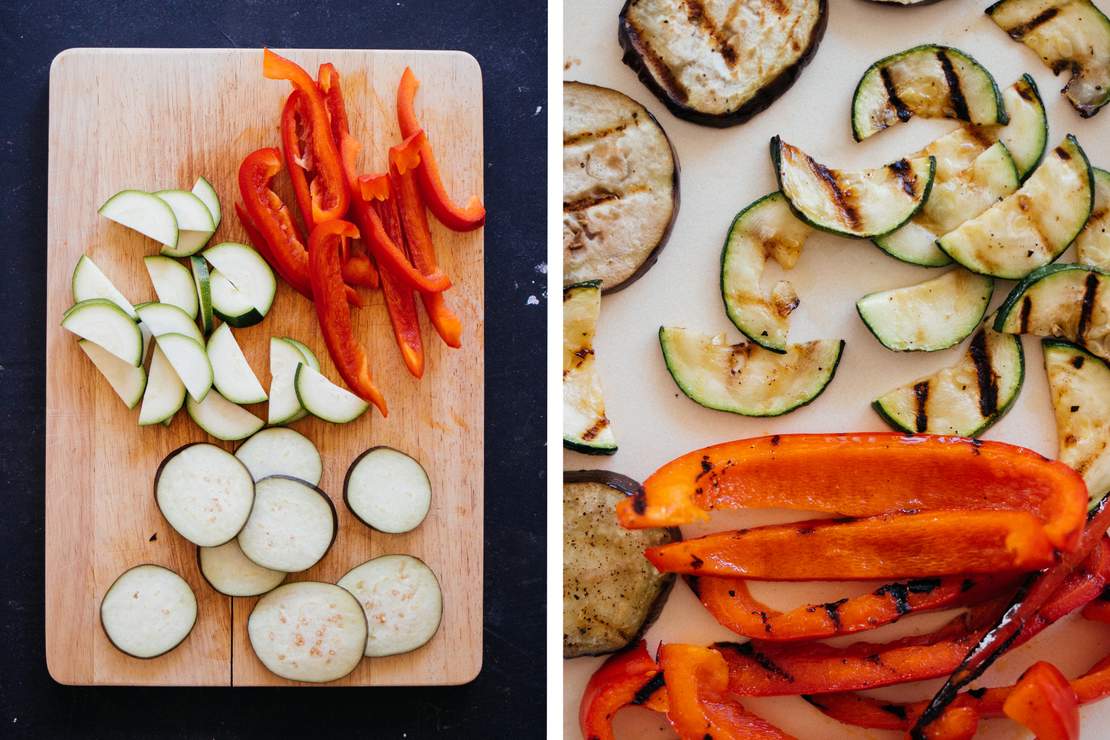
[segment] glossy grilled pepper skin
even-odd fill
[[[659,712],[667,712],[667,696],[661,671],[646,649],[645,644],[642,640],[634,645],[609,657],[591,677],[581,699],[579,709],[579,723],[583,740],[615,740],[611,721],[618,711],[627,706],[644,706]]]

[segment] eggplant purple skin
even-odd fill
[[[355,519],[375,532],[382,532],[386,534],[404,534],[415,530],[423,523],[424,519],[410,530],[403,532],[392,532],[378,529],[361,517],[350,504],[348,493],[351,475],[360,462],[369,454],[380,449],[386,449],[409,457],[417,463],[430,481],[426,468],[417,460],[408,454],[387,445],[376,445],[366,450],[355,458],[345,474],[343,486],[343,501],[345,506]]]
[[[205,445],[218,446],[211,443],[202,441],[200,442],[196,442],[188,443],[177,448],[168,453],[159,464],[155,476],[153,486],[153,492],[155,505],[158,510],[161,517],[170,527],[171,531],[175,531],[162,511],[157,496],[159,480],[164,470],[164,468],[168,461],[175,457],[186,449],[193,446],[200,445]],[[228,453],[233,457],[242,465],[243,469],[247,472],[248,476],[257,487],[257,482],[253,480],[253,475],[251,475],[249,470],[244,463],[231,453]],[[217,547],[226,544],[237,537],[238,533],[228,540],[217,545],[213,545],[212,547]],[[251,512],[253,514],[253,509],[256,498],[252,497],[251,509],[248,513],[247,520],[249,520]],[[329,498],[321,491],[320,492],[325,498]],[[332,505],[333,513],[334,515],[334,505]],[[284,478],[288,476],[280,476]],[[198,561],[198,568],[199,566],[199,559]],[[194,542],[189,544],[195,544]],[[334,542],[334,535],[333,540]]]
[[[812,59],[824,35],[828,20],[827,0],[819,0],[819,16],[803,53],[794,63],[785,69],[774,79],[764,85],[755,95],[734,111],[720,114],[710,114],[695,109],[674,99],[666,89],[658,83],[645,62],[640,48],[639,35],[627,21],[626,15],[633,0],[626,0],[619,15],[618,32],[618,41],[624,52],[622,61],[633,70],[641,81],[675,116],[699,125],[722,128],[743,124],[767,108],[787,91],[799,77],[802,70]]]

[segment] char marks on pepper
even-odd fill
[[[636,705],[641,705],[649,701],[656,692],[665,685],[664,675],[662,671],[655,674],[642,686],[634,693],[631,704]]]

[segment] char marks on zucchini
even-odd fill
[[[1045,364],[1056,423],[1059,446],[1058,459],[1071,467],[1081,474],[1087,484],[1092,503],[1097,503],[1110,488],[1110,368],[1104,360],[1075,345],[1057,340],[1047,339],[1043,341]]]
[[[601,305],[600,289],[597,280],[564,288],[563,301],[563,442],[565,447],[588,454],[614,454],[617,449],[616,439],[605,411],[605,403],[595,359],[593,341]]]
[[[1091,266],[1075,264],[1055,264],[1040,268],[1016,285],[999,310],[995,323],[995,330],[1011,333],[1026,333],[1044,337],[1056,337],[1078,344],[1102,359],[1110,359],[1110,274]]]
[[[1085,227],[1076,239],[1077,262],[1097,267],[1106,270],[1110,270],[1110,172],[1101,169],[1093,168],[1095,188],[1094,202],[1091,214]]]

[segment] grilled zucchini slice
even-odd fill
[[[982,321],[993,293],[993,279],[958,268],[916,285],[868,294],[856,302],[857,311],[864,323],[884,347],[896,351],[937,351],[953,346],[969,336]]]
[[[760,288],[760,281],[768,258],[772,258],[784,269],[792,269],[797,262],[804,244],[813,229],[795,217],[781,192],[775,192],[761,198],[744,208],[734,219],[728,233],[721,257],[721,291],[726,313],[734,325],[753,342],[773,352],[785,353],[790,314],[800,303],[789,281],[779,281],[767,294]]]
[[[566,658],[615,652],[637,641],[659,614],[674,583],[675,575],[659,573],[642,555],[645,548],[682,540],[678,528],[623,529],[618,523],[615,514],[616,503],[642,488],[639,483],[625,476],[605,471],[574,471],[564,473],[563,496],[563,654]]]
[[[1093,506],[1110,490],[1110,369],[1104,361],[1074,344],[1046,338],[1043,342],[1045,364],[1057,428],[1059,444],[1058,459],[1079,472],[1087,484]]]
[[[1110,20],[1089,0],[1002,0],[990,6],[985,11],[995,23],[1017,41],[1022,42],[1038,54],[1055,75],[1069,69],[1072,75],[1062,92],[1082,117],[1094,116],[1110,99]]]
[[[772,353],[746,341],[729,344],[724,335],[709,336],[675,327],[660,327],[659,340],[668,371],[678,386],[690,399],[707,408],[753,417],[780,416],[810,403],[822,393],[834,377],[844,346],[843,340],[819,340],[787,346],[785,354]]]
[[[973,58],[960,50],[945,46],[926,44],[893,54],[874,63],[865,72],[855,89],[851,114],[853,135],[857,142],[913,117],[958,119],[976,125],[1005,124],[1008,120],[1001,94],[991,74]]]
[[[1003,91],[1003,99],[1009,120],[1007,126],[993,126],[970,130],[971,135],[985,133],[989,137],[995,137],[1007,146],[1018,169],[1020,179],[1024,181],[1040,162],[1047,145],[1048,123],[1042,100],[1034,79],[1025,73],[1018,81]]]
[[[1093,167],[1095,189],[1094,202],[1091,214],[1085,227],[1076,239],[1077,261],[1083,264],[1091,265],[1106,270],[1110,270],[1110,172]]]
[[[617,444],[606,412],[599,374],[596,367],[593,340],[600,311],[600,288],[598,280],[569,286],[563,291],[563,441],[565,447],[582,453],[609,455],[616,453]]]
[[[903,261],[924,266],[942,266],[951,262],[951,258],[936,246],[936,239],[954,229],[966,221],[979,215],[1001,199],[1016,191],[1020,185],[1017,167],[1004,143],[997,142],[981,153],[967,168],[952,175],[942,176],[941,157],[937,155],[937,172],[930,195],[922,208],[908,223],[891,233],[874,239],[875,244],[892,256]]]
[[[967,350],[956,364],[889,391],[873,402],[872,406],[879,415],[896,430],[908,433],[924,433],[975,437],[981,435],[1010,409],[1020,392],[1024,378],[1024,356],[1020,337],[996,332],[984,325],[974,336]]]
[[[1087,157],[1073,135],[1068,134],[1064,141],[1051,151],[1022,187],[978,216],[938,239],[937,244],[957,262],[974,272],[1010,279],[1021,279],[1036,269],[1057,259],[1083,228],[1092,210],[1093,180]]]
[[[795,0],[771,3],[760,0],[739,0],[733,3],[692,3],[681,0],[627,0],[619,16],[618,38],[624,53],[623,60],[675,116],[703,125],[721,127],[741,124],[766,108],[792,85],[817,49],[827,24],[827,0]]]
[[[843,236],[861,238],[877,237],[895,230],[915,215],[929,196],[935,172],[935,160],[932,156],[898,160],[883,167],[857,171],[835,170],[817,162],[810,155],[774,136],[771,141],[771,156],[780,187],[797,216],[813,227]]]
[[[1077,344],[1103,359],[1110,359],[1110,274],[1094,267],[1075,264],[1058,264],[1046,266],[1036,271],[1015,286],[998,311],[994,326],[994,330],[1010,333],[1062,338]]]

